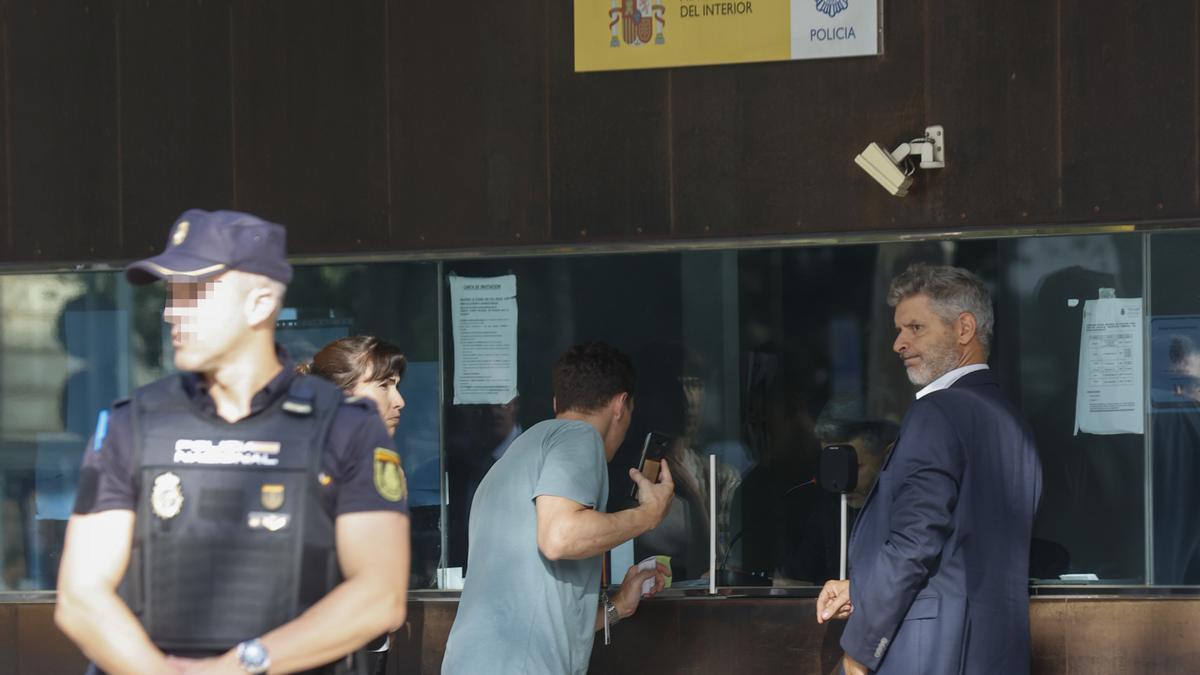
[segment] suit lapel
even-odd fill
[[[899,432],[881,466],[875,483],[869,491],[858,517],[862,519],[873,505],[875,495],[881,478],[891,461],[895,450],[899,445],[907,422],[907,412],[905,418],[901,423]],[[951,384],[949,388],[970,387],[996,384],[989,368],[967,373]],[[856,527],[849,537],[848,548],[852,548],[859,531]]]
[[[879,480],[891,459],[892,455],[900,440],[899,433],[888,450],[886,456],[874,483],[869,491],[859,512],[856,522],[864,517],[872,506],[879,482]],[[847,545],[848,549],[852,548],[855,539],[859,531],[859,528],[854,528],[851,534]]]

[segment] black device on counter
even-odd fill
[[[820,485],[824,490],[835,493],[847,493],[852,491],[856,488],[858,473],[858,462],[855,447],[849,444],[833,444],[823,448],[821,452],[818,481]]]

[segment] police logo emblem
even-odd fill
[[[378,493],[385,499],[392,502],[398,502],[406,498],[407,490],[406,480],[398,453],[388,449],[379,447],[374,450],[374,482]]]
[[[172,241],[173,245],[177,246],[183,243],[187,236],[190,226],[188,221],[181,221],[177,226],[175,231],[172,236]]]
[[[848,9],[849,0],[816,0],[816,9],[832,18],[842,11]]]
[[[270,511],[275,511],[282,507],[284,503],[285,493],[284,485],[280,484],[263,484],[261,488],[261,503],[264,508]]]
[[[153,482],[151,496],[151,505],[153,513],[161,519],[166,520],[172,519],[180,514],[184,499],[179,476],[172,472],[166,472],[157,476]]]

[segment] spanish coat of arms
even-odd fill
[[[652,44],[665,44],[664,32],[666,7],[661,4],[655,4],[654,0],[611,0],[612,4],[608,14],[611,33],[610,47],[619,47],[622,42],[629,46]]]

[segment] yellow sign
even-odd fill
[[[579,72],[872,55],[878,53],[878,0],[744,0],[722,1],[686,0],[574,0],[575,70]]]

